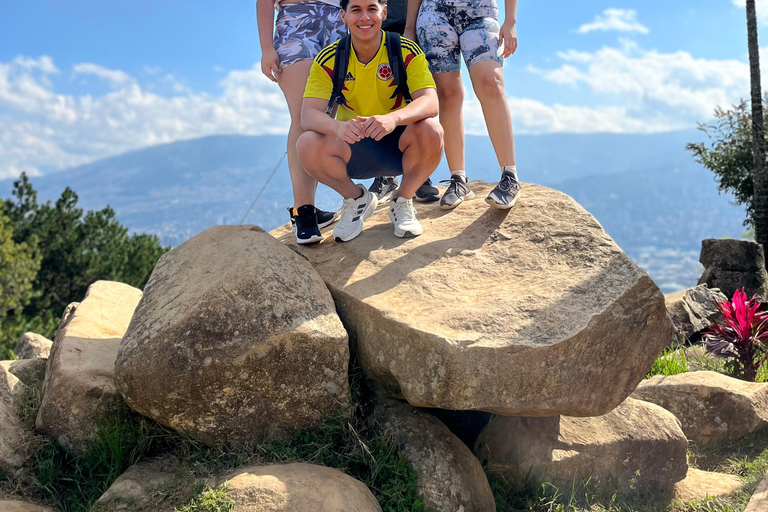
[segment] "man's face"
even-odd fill
[[[350,32],[355,39],[369,40],[378,37],[382,23],[386,18],[387,8],[379,3],[375,0],[349,0],[346,10],[342,11],[342,19],[348,26]]]

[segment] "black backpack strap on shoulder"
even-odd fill
[[[399,33],[393,32],[385,32],[386,36],[386,45],[388,54],[388,58],[393,74],[393,82],[396,87],[396,92],[401,92],[406,103],[410,103],[412,99],[407,82],[407,74],[402,55],[401,42],[401,37]]]
[[[333,73],[332,77],[333,87],[332,93],[325,113],[331,117],[335,117],[337,106],[343,104],[345,100],[343,93],[343,89],[348,68],[351,51],[351,39],[349,34],[345,34],[338,42],[336,47]]]

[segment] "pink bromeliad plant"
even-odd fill
[[[727,358],[732,358],[739,368],[744,379],[755,382],[759,367],[766,361],[768,354],[768,348],[765,344],[768,340],[768,312],[758,311],[762,304],[754,297],[748,300],[746,294],[743,290],[736,290],[731,301],[722,301],[715,303],[723,317],[723,322],[714,324],[704,334],[706,351],[718,357]]]

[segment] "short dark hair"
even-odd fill
[[[349,0],[340,0],[340,8],[345,11],[346,11],[349,3]],[[385,6],[387,5],[387,0],[376,0],[380,5]]]

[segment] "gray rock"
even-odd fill
[[[716,306],[716,302],[728,300],[718,289],[711,289],[704,285],[700,285],[685,291],[679,300],[667,304],[667,309],[674,325],[679,332],[689,339],[707,328],[713,323],[722,321],[722,316]]]
[[[424,499],[425,510],[433,509],[440,512],[465,511],[488,512],[496,510],[495,503],[486,475],[479,461],[467,446],[454,436],[440,420],[405,403],[392,400],[382,399],[374,410],[374,418],[383,429],[388,432],[401,447],[418,474],[418,492]]]
[[[121,391],[129,407],[173,429],[185,432],[207,443],[261,439],[264,435],[280,436],[313,425],[323,417],[343,412],[349,402],[348,378],[349,342],[328,289],[309,263],[256,226],[218,226],[209,229],[162,256],[154,269],[120,348],[114,371]]]
[[[724,239],[707,239],[702,241],[702,249],[700,260],[705,269],[697,284],[705,284],[711,288],[718,288],[729,298],[733,296],[734,292],[738,289],[744,288],[748,296],[757,295],[763,298],[768,297],[768,273],[765,267],[765,260],[762,246],[754,242],[746,240]]]
[[[29,332],[22,335],[13,350],[17,358],[22,359],[29,359],[41,357],[48,359],[52,345],[52,342],[43,336],[32,332]]]
[[[716,441],[736,440],[748,434],[762,429],[768,426],[768,385],[742,381],[718,373],[706,371],[698,371],[669,376],[656,376],[641,382],[632,397],[657,404],[675,415],[681,422],[683,431],[689,440],[705,443]]]
[[[4,361],[0,362],[0,366],[2,366],[15,376],[27,386],[43,386],[47,363],[47,359],[43,358],[35,358],[33,359],[20,359],[16,361]]]
[[[685,478],[687,471],[687,441],[680,427],[680,422],[669,412],[656,405],[629,398],[610,413],[597,417],[551,417],[531,418],[495,416],[478,438],[475,453],[482,459],[488,460],[486,468],[489,473],[504,476],[511,474],[521,481],[530,475],[535,481],[570,485],[589,479],[604,491],[626,494],[661,489],[671,489],[675,483]]]
[[[159,488],[173,480],[177,460],[173,457],[163,457],[143,461],[128,468],[124,473],[120,475],[98,500],[99,504],[111,502],[118,506],[122,503],[128,504],[133,501],[140,500],[154,490]]]
[[[119,344],[141,295],[141,291],[126,284],[107,281],[97,281],[90,286],[82,303],[75,307],[68,307],[56,336],[48,363],[43,389],[43,398],[35,425],[39,431],[56,438],[61,445],[72,452],[81,453],[86,450],[88,441],[96,439],[98,422],[113,412],[123,402],[114,381],[114,367]]]
[[[0,365],[0,473],[14,474],[34,453],[34,447],[30,441],[31,433],[23,423],[21,416],[21,406],[27,387],[4,367]]]

